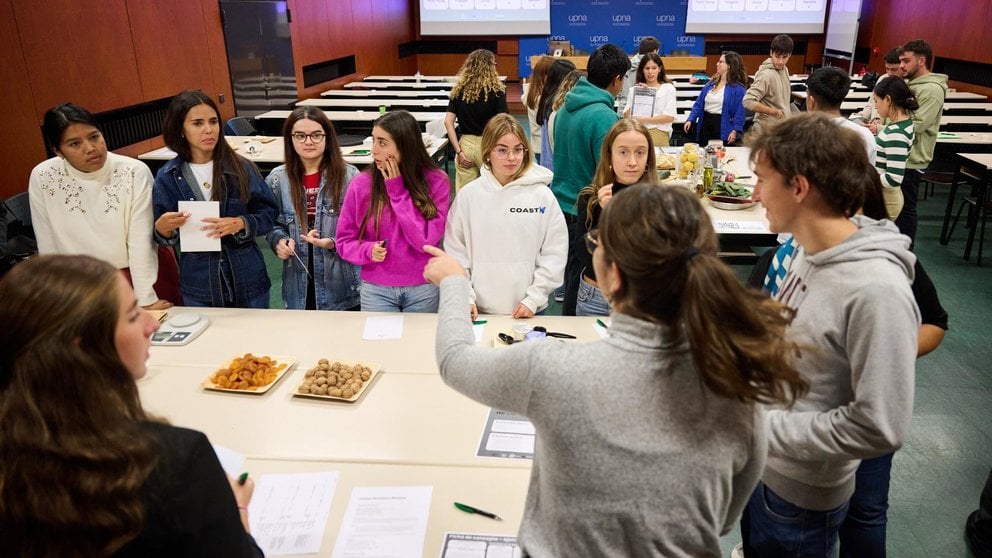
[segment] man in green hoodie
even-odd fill
[[[575,251],[583,246],[577,215],[576,203],[579,191],[590,184],[599,161],[602,142],[608,131],[619,118],[614,108],[615,98],[622,87],[625,74],[632,65],[623,49],[611,44],[605,44],[590,55],[587,65],[587,76],[581,77],[565,98],[564,104],[556,115],[553,132],[554,142],[554,175],[551,188],[564,214],[569,230],[569,245],[565,276],[565,294],[564,315],[574,315],[580,270],[574,268],[578,265]]]
[[[899,61],[901,70],[920,107],[913,114],[913,124],[915,136],[906,165],[907,167],[901,187],[904,199],[904,207],[895,222],[900,231],[910,237],[911,243],[915,243],[918,222],[917,213],[918,185],[923,174],[932,160],[947,88],[947,75],[930,72],[933,61],[933,52],[931,47],[926,41],[917,39],[909,42],[902,46]]]

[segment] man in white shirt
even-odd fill
[[[851,81],[849,76],[844,70],[834,67],[823,67],[814,71],[807,80],[807,110],[812,111],[818,111],[832,118],[838,125],[849,128],[858,133],[864,142],[869,161],[874,166],[877,148],[874,135],[866,127],[853,123],[842,116],[840,112],[840,106],[849,91]]]

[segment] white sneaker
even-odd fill
[[[742,543],[738,543],[733,549],[731,553],[731,558],[744,558],[743,546]]]

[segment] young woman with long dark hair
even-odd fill
[[[217,104],[203,92],[187,90],[175,96],[167,110],[163,127],[163,137],[168,147],[177,153],[177,157],[167,163],[157,173],[154,190],[155,239],[161,244],[180,247],[180,290],[186,306],[268,308],[270,284],[263,257],[255,239],[270,233],[278,212],[274,197],[254,164],[234,152],[225,139]],[[178,210],[179,200],[219,201],[219,217],[204,218],[202,227],[210,237],[221,238],[221,250],[216,252],[183,252],[177,229],[186,223],[189,214]]]
[[[319,108],[303,106],[295,109],[286,120],[283,133],[285,163],[274,168],[266,178],[279,207],[279,216],[267,239],[276,255],[284,261],[282,293],[286,307],[292,309],[349,310],[359,308],[359,268],[341,259],[336,249],[336,229],[348,184],[358,174],[358,170],[344,161],[336,134],[331,123]]]
[[[378,118],[374,123],[372,153],[374,164],[356,176],[348,187],[337,228],[336,247],[343,259],[361,267],[361,306],[363,311],[394,312],[435,312],[437,308],[437,289],[424,279],[420,271],[430,257],[421,249],[424,244],[439,245],[443,237],[450,200],[450,182],[446,173],[439,169],[426,152],[419,126],[413,116],[407,111],[392,111]]]

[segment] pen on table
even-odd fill
[[[243,472],[238,478],[238,482],[237,480],[239,486],[243,486],[247,480],[248,478],[248,474],[247,472]]]
[[[464,512],[472,514],[476,514],[493,519],[498,521],[502,521],[502,518],[495,514],[464,504],[458,502],[454,502],[454,506],[458,509]]]
[[[474,320],[473,323],[473,325],[483,325],[488,323],[487,320]]]
[[[602,319],[597,319],[596,322],[598,325],[605,329],[608,329],[608,325],[601,320]]]

